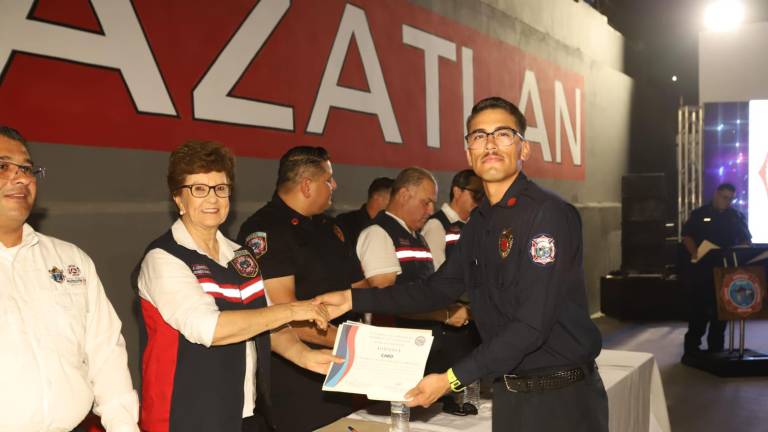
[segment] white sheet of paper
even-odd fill
[[[697,250],[697,259],[692,259],[690,262],[695,263],[702,259],[708,252],[714,249],[719,249],[719,246],[705,239],[699,246]]]
[[[423,376],[427,358],[434,338],[429,330],[380,327],[351,322],[346,322],[339,327],[333,351],[335,355],[345,358],[345,363],[331,365],[323,386],[323,390],[330,391],[364,394],[371,400],[402,401],[406,392],[417,385]]]
[[[766,251],[751,259],[747,264],[752,264],[763,260],[768,259],[768,251]]]

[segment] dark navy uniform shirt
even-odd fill
[[[540,188],[521,172],[500,201],[492,206],[486,197],[463,229],[455,250],[441,268],[425,282],[415,282],[378,290],[352,290],[354,310],[358,311],[411,313],[432,310],[452,304],[466,289],[470,298],[474,318],[482,339],[481,345],[453,366],[453,371],[461,383],[466,384],[484,376],[496,376],[550,367],[590,365],[600,352],[602,343],[599,331],[590,318],[586,298],[582,257],[581,219],[575,208],[554,194]]]
[[[322,293],[349,287],[364,278],[358,261],[342,232],[333,219],[322,214],[308,217],[296,212],[275,193],[272,200],[245,221],[241,227],[238,237],[242,243],[251,248],[258,259],[264,280],[294,275],[295,297],[299,300],[309,300]],[[272,397],[274,418],[276,429],[284,431],[308,431],[317,429],[353,412],[351,396],[347,394],[322,391],[323,375],[311,373],[274,353],[272,357],[272,382],[280,383],[273,387]],[[333,323],[357,318],[351,314],[347,314],[336,319]],[[307,343],[312,348],[325,348],[315,344]]]
[[[298,300],[308,300],[325,292],[348,287],[353,283],[365,279],[353,249],[346,241],[344,234],[332,218],[321,214],[310,218],[292,210],[279,196],[274,195],[271,201],[246,220],[241,227],[238,237],[238,241],[250,247],[252,242],[247,241],[250,235],[260,239],[261,245],[254,253],[259,261],[264,280],[293,275],[295,279],[295,295]]]
[[[751,239],[751,235],[748,229],[746,221],[742,213],[737,210],[730,207],[722,211],[718,211],[709,203],[692,211],[690,216],[684,225],[682,231],[682,235],[694,239],[697,246],[705,240],[707,240],[723,248],[731,247],[735,245],[748,243]]]
[[[365,203],[359,209],[337,215],[336,219],[345,236],[345,241],[354,249],[359,236],[363,229],[371,225],[374,221],[369,217]]]

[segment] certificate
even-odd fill
[[[323,385],[323,390],[330,391],[365,394],[370,400],[403,401],[405,393],[417,385],[423,376],[426,363],[433,340],[431,330],[393,328],[372,326],[354,322],[346,322],[339,327],[333,351],[334,355],[344,358],[344,363],[332,364]]]

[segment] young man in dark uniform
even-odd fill
[[[594,362],[601,349],[601,337],[588,312],[582,263],[581,220],[575,208],[554,194],[539,187],[521,172],[521,163],[530,156],[530,145],[523,137],[527,122],[517,107],[502,98],[494,97],[482,100],[475,105],[467,122],[466,151],[469,164],[482,179],[486,196],[465,227],[454,251],[443,266],[426,282],[400,285],[380,290],[349,290],[321,295],[316,301],[327,303],[333,315],[347,310],[403,313],[434,309],[451,303],[466,290],[470,297],[474,318],[482,338],[481,345],[445,372],[425,376],[417,386],[405,395],[408,405],[428,406],[450,389],[456,391],[483,376],[494,377],[493,408],[493,430],[604,432],[608,430],[608,405],[606,393]]]
[[[374,219],[378,213],[386,208],[389,202],[392,184],[394,180],[388,177],[378,177],[373,180],[369,186],[367,196],[367,201],[359,209],[337,215],[336,219],[345,236],[347,243],[353,246],[357,244],[357,240],[362,230],[371,225]]]
[[[713,272],[714,267],[721,266],[722,262],[717,262],[713,255],[698,257],[697,247],[706,240],[722,248],[726,248],[737,245],[750,243],[751,237],[744,215],[730,206],[735,196],[735,187],[727,182],[718,186],[711,203],[707,204],[692,211],[682,230],[683,244],[693,260],[697,260],[688,267],[688,277],[690,292],[689,328],[684,340],[684,355],[700,354],[701,339],[707,331],[707,327],[709,323],[709,331],[707,335],[708,349],[711,353],[723,351],[726,322],[717,320],[717,308]]]
[[[334,220],[322,214],[330,206],[332,194],[336,187],[329,155],[323,147],[294,147],[280,159],[276,191],[271,201],[244,222],[237,240],[251,249],[261,267],[268,299],[275,304],[309,299],[340,286],[367,286],[351,248],[345,241],[343,233]],[[322,392],[323,376],[309,373],[278,356],[272,355],[272,395],[274,423],[280,431],[307,431],[319,428],[349,414],[352,410],[351,396],[344,394]],[[337,328],[332,325],[324,332],[307,322],[295,322],[291,323],[298,336],[311,347],[333,347]]]

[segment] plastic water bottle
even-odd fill
[[[393,401],[390,403],[391,407],[391,423],[390,432],[410,432],[409,422],[410,412],[410,408],[403,402],[397,402]]]
[[[466,386],[464,390],[464,395],[463,402],[472,404],[477,408],[479,408],[480,398],[480,384],[479,380]]]

